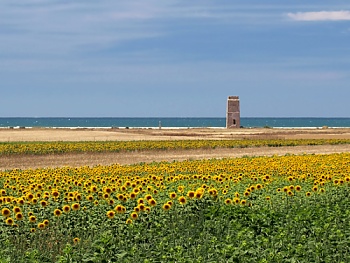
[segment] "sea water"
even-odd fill
[[[22,117],[16,118],[12,117],[10,118],[0,118],[0,128],[36,127],[61,128],[146,128],[224,128],[226,125],[226,118],[222,117],[216,117],[207,118],[203,117],[199,118],[193,117],[178,117],[166,118],[156,117],[144,118],[146,117],[138,118],[105,117],[99,118],[94,117],[76,118],[78,117],[70,118],[66,117],[58,118],[41,118],[26,118]],[[271,117],[265,118],[241,117],[241,126],[245,128],[265,127],[278,128],[320,128],[325,126],[337,128],[344,127],[350,127],[350,118],[275,118]]]

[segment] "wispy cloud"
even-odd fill
[[[328,11],[310,12],[306,12],[288,13],[287,15],[290,19],[298,21],[337,21],[350,20],[350,11],[345,11],[341,10],[343,11]]]

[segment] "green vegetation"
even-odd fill
[[[71,168],[16,170],[0,172],[0,204],[2,221],[0,225],[0,262],[350,262],[350,153],[343,154],[263,157],[175,162],[165,162],[124,166],[119,165]]]

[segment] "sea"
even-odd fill
[[[226,117],[212,117],[208,118],[202,117],[149,117],[151,118],[141,117],[138,118],[134,117],[130,118],[126,117],[59,117],[12,117],[8,118],[0,117],[0,128],[34,128],[38,127],[45,128],[174,128],[225,128],[226,124]],[[260,128],[264,127],[275,128],[320,128],[324,127],[335,128],[346,128],[350,127],[350,118],[325,118],[293,117],[287,118],[261,117],[257,118],[253,117],[241,117],[241,127],[246,128]]]

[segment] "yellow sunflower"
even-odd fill
[[[63,212],[68,213],[70,210],[70,206],[68,205],[64,205],[62,208]]]
[[[76,211],[80,209],[80,204],[78,203],[74,203],[74,205],[73,203],[71,207],[72,209],[72,210]]]
[[[8,217],[5,222],[6,222],[7,225],[13,225],[14,224],[14,220],[10,217]]]
[[[54,215],[58,217],[61,216],[62,212],[60,209],[55,209],[54,211]]]
[[[185,204],[187,200],[186,199],[184,196],[180,196],[178,199],[178,202],[183,205]]]
[[[17,221],[19,221],[23,219],[24,217],[22,213],[21,212],[17,212],[19,213],[16,213],[15,217]]]
[[[112,211],[108,211],[106,214],[109,219],[113,219],[115,216],[115,212],[111,210]]]
[[[11,211],[7,208],[3,208],[1,211],[2,215],[5,217],[9,217],[11,213]]]
[[[171,205],[169,203],[165,203],[162,207],[163,210],[166,211],[170,210],[171,209]]]
[[[132,212],[130,216],[133,220],[136,220],[138,218],[138,214],[136,212]]]

